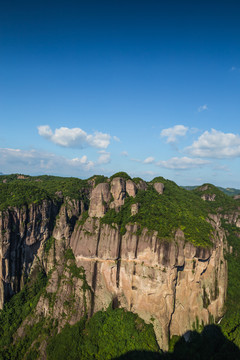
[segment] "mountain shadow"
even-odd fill
[[[175,344],[173,352],[161,354],[147,351],[133,351],[114,359],[115,360],[240,360],[240,349],[233,343],[226,338],[219,327],[215,325],[206,325],[201,333],[194,331],[189,331],[180,338]]]

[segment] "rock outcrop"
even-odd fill
[[[114,201],[110,204],[110,208],[115,208],[117,211],[124,203],[124,201],[126,197],[126,182],[123,178],[119,177],[115,177],[111,182],[111,193],[113,197]]]
[[[89,316],[99,310],[107,308],[112,301],[113,307],[123,307],[136,313],[147,322],[152,322],[161,348],[167,350],[169,339],[172,335],[181,335],[199,324],[208,324],[213,318],[216,322],[222,316],[227,288],[227,263],[224,257],[224,250],[229,250],[226,244],[226,235],[221,225],[222,217],[228,222],[240,227],[239,214],[219,215],[208,216],[213,228],[211,248],[197,247],[187,242],[181,229],[176,229],[171,239],[158,238],[158,232],[139,227],[138,223],[127,223],[125,233],[116,223],[104,224],[102,218],[109,209],[119,210],[124,204],[127,196],[135,198],[138,191],[146,190],[148,186],[143,180],[135,184],[132,180],[127,180],[117,177],[108,182],[99,184],[94,188],[95,182],[89,190],[90,203],[78,200],[64,199],[60,193],[57,201],[46,200],[39,205],[34,204],[20,208],[8,209],[0,213],[0,306],[22,287],[24,280],[39,265],[51,276],[45,294],[41,296],[36,309],[36,315],[61,319],[58,326],[63,326],[66,321],[63,314],[67,312],[74,295],[73,310],[68,319],[72,324],[80,319],[87,311]],[[73,252],[77,266],[81,271],[81,276],[73,278],[69,261],[64,263],[63,258],[65,250],[70,248]],[[131,204],[131,215],[137,215],[140,206],[137,202]],[[153,186],[160,195],[164,193],[164,185],[156,182]],[[46,244],[52,237],[52,244],[46,253]],[[86,209],[89,216],[84,218]]]
[[[163,183],[155,182],[157,183],[153,183],[155,184],[153,185],[155,189],[159,194],[163,194],[164,188],[164,184]]]
[[[126,192],[127,192],[129,196],[135,197],[137,192],[137,187],[135,183],[131,180],[130,179],[126,181]]]
[[[204,194],[200,197],[205,201],[215,201],[216,195],[217,194]]]
[[[33,204],[19,208],[13,208],[0,212],[0,299],[0,308],[2,308],[3,304],[14,294],[19,291],[22,287],[31,270],[31,266],[38,251],[42,244],[51,236],[53,229],[54,221],[58,212],[58,205],[51,201],[46,200],[40,205]]]
[[[106,212],[108,208],[108,203],[110,202],[111,198],[111,194],[109,188],[109,184],[107,183],[99,183],[93,190],[91,194],[89,211],[89,215],[92,217],[103,217]]]
[[[176,233],[175,240],[171,242],[167,242],[158,238],[156,232],[150,232],[145,228],[141,235],[137,235],[139,228],[137,224],[127,226],[127,232],[122,236],[116,227],[105,225],[100,226],[100,222],[96,219],[88,219],[81,229],[74,231],[70,244],[73,250],[78,265],[85,268],[88,283],[91,285],[94,295],[92,303],[92,313],[108,306],[111,301],[115,304],[137,313],[147,322],[153,322],[157,338],[161,347],[167,349],[169,336],[184,334],[187,330],[192,328],[193,323],[209,323],[211,317],[217,320],[222,316],[224,300],[226,296],[227,282],[227,265],[223,255],[224,234],[217,228],[214,240],[214,245],[213,249],[197,248],[184,241],[184,235],[179,229]]]

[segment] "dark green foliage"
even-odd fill
[[[72,199],[81,199],[88,203],[89,199],[88,200],[85,190],[89,187],[87,180],[83,180],[75,178],[68,178],[43,175],[44,176],[32,177],[29,176],[25,179],[17,179],[17,174],[14,175],[0,176],[0,180],[2,178],[7,179],[7,183],[0,183],[0,211],[10,206],[17,206],[19,207],[27,204],[36,203],[41,203],[45,199],[55,199],[59,200],[59,196],[63,196]]]
[[[21,183],[18,181],[14,181],[8,184],[0,184],[0,211],[9,207],[21,207],[21,206],[33,203],[37,204],[41,203],[45,199],[49,199],[48,192],[43,189],[41,189],[36,186],[31,184]]]
[[[95,188],[98,184],[107,182],[107,178],[108,179],[106,176],[102,175],[95,175],[91,177],[90,176],[89,180],[94,179],[95,183]]]
[[[55,246],[55,238],[51,236],[52,237],[48,238],[44,244],[44,250],[46,254],[48,254],[51,248]]]
[[[152,325],[148,325],[135,314],[121,309],[112,310],[110,307],[106,312],[102,311],[98,312],[88,321],[84,325],[85,319],[73,326],[67,325],[60,334],[55,336],[50,342],[47,348],[48,360],[75,359],[87,360],[96,359],[102,360],[113,359],[118,356],[132,350],[140,350],[159,351]]]
[[[40,321],[31,325],[25,326],[24,333],[25,331],[25,336],[17,339],[17,341],[9,347],[7,351],[4,352],[4,359],[10,359],[8,360],[17,359],[25,359],[33,360],[38,358],[39,353],[38,346],[35,346],[34,342],[40,335],[42,339],[50,335],[50,330],[53,330],[53,327],[49,324],[46,325],[44,319]]]
[[[224,212],[225,213],[234,210],[237,206],[237,202],[231,197],[227,195],[212,184],[205,184],[200,187],[192,191],[196,194],[196,195],[200,197],[205,194],[213,195],[214,193],[216,196],[214,200],[215,201],[207,201],[201,200],[206,203],[206,208],[208,208],[208,211],[212,213],[220,213]],[[207,186],[207,189],[203,191],[201,190],[203,186]]]
[[[74,277],[82,280],[82,289],[84,293],[84,304],[85,312],[87,312],[86,295],[86,291],[89,290],[91,291],[91,289],[87,282],[86,277],[85,270],[82,266],[80,267],[77,266],[75,261],[75,257],[71,248],[68,248],[65,252],[64,256],[65,258],[65,269],[67,269],[68,270],[70,275],[71,275],[70,281],[72,282]]]
[[[125,225],[130,221],[131,221],[131,214],[130,205],[132,201],[130,197],[125,200],[125,203],[121,208],[119,212],[116,212],[115,209],[110,209],[101,220],[101,223],[105,223],[114,226],[116,226],[112,224],[117,224],[119,227],[121,235],[122,234],[126,233],[126,229]]]
[[[236,360],[240,359],[240,350],[232,343],[226,339],[222,333],[220,328],[215,325],[209,325],[204,328],[202,332],[200,333],[194,331],[188,332],[188,341],[185,341],[184,337],[180,338],[180,340],[176,342],[172,356],[166,358],[172,360],[229,360]]]
[[[83,225],[88,217],[89,216],[88,211],[84,211],[81,216],[81,219],[77,221],[78,226],[79,225]]]
[[[66,249],[64,256],[66,261],[69,260],[75,260],[75,257],[71,248],[67,248],[69,249]]]
[[[210,238],[212,229],[211,225],[205,220],[208,216],[208,212],[204,201],[199,201],[198,196],[179,187],[174,182],[160,178],[155,178],[152,182],[162,182],[166,186],[163,194],[159,195],[153,186],[149,186],[148,191],[138,191],[135,198],[130,197],[126,199],[124,204],[118,213],[111,209],[105,215],[101,220],[104,223],[111,225],[114,223],[119,226],[122,234],[126,231],[125,226],[129,222],[141,224],[141,228],[146,227],[149,231],[154,230],[158,231],[158,236],[165,239],[173,239],[174,233],[178,228],[182,229],[187,240],[198,246],[211,246]],[[131,216],[131,205],[138,202],[139,206],[138,214]]]
[[[9,302],[5,304],[4,308],[0,312],[0,335],[1,333],[0,342],[0,357],[7,354],[9,347],[13,340],[13,336],[16,331],[21,324],[24,319],[29,315],[36,306],[40,296],[44,289],[46,285],[47,279],[45,274],[46,273],[39,271],[36,279],[32,284],[30,280],[21,291],[13,297]]]
[[[136,184],[137,184],[143,181],[140,177],[135,177],[131,179],[133,180],[132,181]]]
[[[128,180],[132,178],[125,172],[118,172],[114,174],[110,177],[110,181],[111,180],[116,177],[121,177],[126,180]]]
[[[86,318],[84,316],[79,322],[72,326],[71,327],[68,323],[61,332],[53,338],[49,339],[49,343],[47,349],[48,359],[57,360],[66,359],[77,360],[81,358],[79,357],[81,345],[83,341],[83,331],[85,327]]]
[[[77,266],[75,261],[75,257],[73,253],[72,249],[68,248],[65,252],[65,255],[64,255],[66,263],[65,266],[66,269],[68,269],[71,276],[73,279],[73,277],[81,279],[85,281],[86,282],[85,270],[84,269],[82,266],[80,267]],[[89,288],[88,285],[87,288]],[[71,261],[68,261],[69,260]]]
[[[239,275],[240,273],[240,243],[238,233],[239,235],[239,229],[234,226],[229,224],[224,220],[222,220],[222,227],[227,231],[228,237],[228,242],[229,246],[232,246],[232,253],[227,252],[225,255],[228,263],[228,281],[227,300],[225,305],[226,309],[226,312],[222,320],[220,325],[225,336],[230,340],[240,347],[240,287]]]

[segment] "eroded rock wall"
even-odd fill
[[[13,208],[0,212],[0,299],[0,308],[2,308],[4,302],[21,289],[24,283],[24,279],[27,278],[31,270],[31,266],[37,253],[42,243],[51,236],[55,219],[58,212],[58,205],[51,201],[46,200],[40,205],[33,204],[19,208]]]
[[[0,213],[0,308],[7,299],[21,289],[24,280],[35,266],[41,265],[48,274],[51,270],[51,279],[44,295],[40,299],[35,312],[40,316],[62,318],[61,327],[67,319],[72,323],[77,322],[85,312],[90,316],[97,311],[108,307],[112,301],[113,307],[123,307],[136,313],[146,321],[153,323],[160,348],[167,349],[169,338],[173,335],[181,335],[198,324],[208,324],[213,318],[216,322],[222,315],[227,288],[227,263],[224,257],[224,250],[228,251],[225,232],[221,227],[221,215],[209,216],[214,229],[212,236],[213,247],[209,248],[200,248],[186,242],[182,230],[177,230],[171,241],[159,238],[156,231],[141,230],[138,224],[128,224],[123,235],[116,224],[104,224],[101,220],[107,210],[112,208],[118,211],[125,201],[126,196],[136,197],[137,191],[147,190],[147,184],[142,181],[136,184],[131,180],[126,180],[118,177],[108,182],[98,185],[90,191],[89,217],[83,224],[82,215],[87,208],[83,201],[63,199],[57,203],[45,201],[40,205],[33,204],[27,207],[9,209]],[[88,292],[83,291],[83,282],[81,278],[72,279],[62,259],[65,250],[70,246],[75,256],[77,266],[85,269],[86,280],[89,287]],[[225,216],[226,221],[239,227],[239,213]],[[63,318],[73,294],[75,298],[71,316]],[[45,242],[52,236],[54,240],[48,252],[45,251]],[[163,183],[156,183],[155,187],[161,197],[164,188]],[[138,204],[133,204],[131,209],[135,214],[138,210]]]
[[[153,323],[159,343],[163,349],[167,349],[169,337],[175,334],[180,335],[192,328],[194,323],[208,324],[211,318],[216,320],[222,316],[224,300],[226,296],[227,282],[227,264],[223,254],[224,233],[217,229],[214,238],[214,245],[212,249],[197,248],[190,244],[185,242],[183,233],[178,230],[173,241],[169,242],[158,238],[156,232],[150,232],[146,229],[138,236],[138,224],[127,225],[127,232],[122,236],[117,227],[104,224],[100,225],[100,219],[88,218],[85,224],[74,231],[70,241],[78,266],[83,266],[86,272],[87,280],[93,291],[93,296],[91,306],[91,313],[107,307],[112,300],[114,306],[120,306],[137,313],[145,320]]]

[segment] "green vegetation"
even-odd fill
[[[45,199],[55,199],[59,200],[59,197],[63,196],[71,199],[84,200],[87,204],[89,200],[88,200],[85,189],[89,187],[87,180],[83,180],[75,178],[68,178],[52,176],[47,176],[47,175],[22,178],[18,179],[19,175],[17,173],[12,175],[0,175],[0,210],[2,210],[14,206],[21,207],[21,206],[33,203],[37,204],[41,203]],[[5,183],[1,182],[4,180],[8,181]]]
[[[214,201],[206,201],[202,200],[207,204],[205,205],[209,212],[214,213],[226,213],[230,211],[236,210],[238,202],[223,192],[213,185],[211,184],[205,184],[200,187],[192,191],[199,197],[202,197],[204,194],[209,195],[216,195],[214,199]],[[205,187],[208,189],[203,190],[201,190],[205,188]]]
[[[51,248],[55,246],[55,238],[51,236],[52,237],[48,238],[44,244],[44,250],[46,254],[48,254]]]
[[[29,314],[31,313],[36,306],[39,299],[45,288],[47,282],[47,278],[44,272],[40,271],[39,270],[36,280],[30,280],[19,293],[12,297],[10,301],[5,304],[4,308],[0,312],[0,359],[14,359],[21,358],[20,354],[25,354],[28,347],[24,341],[20,342],[16,347],[13,343],[13,337],[16,331]],[[37,331],[37,324],[35,324],[30,331],[32,335]]]
[[[220,324],[223,332],[226,337],[240,347],[240,301],[239,303],[240,295],[240,283],[239,279],[240,269],[240,252],[239,229],[234,226],[229,224],[224,220],[222,220],[222,226],[226,231],[228,235],[228,243],[232,248],[232,253],[226,252],[225,256],[227,260],[228,264],[228,281],[227,300],[225,305],[226,309],[226,312]]]
[[[89,180],[94,179],[95,183],[95,188],[98,184],[107,182],[107,178],[108,179],[106,176],[102,175],[95,175],[91,177],[90,176]]]
[[[143,181],[140,177],[135,177],[131,180],[136,184],[138,184]]]
[[[232,197],[236,195],[240,194],[240,189],[230,188],[216,187],[227,195]],[[199,188],[199,186],[183,186],[181,187],[187,190],[193,190],[197,188]]]
[[[152,325],[147,325],[136,315],[121,309],[102,311],[95,314],[91,319],[87,318],[87,304],[86,295],[91,289],[87,283],[84,268],[76,266],[74,254],[70,248],[65,251],[62,269],[70,275],[59,274],[58,282],[64,281],[74,289],[75,278],[82,280],[82,285],[85,316],[74,326],[68,325],[57,335],[57,321],[50,318],[39,319],[34,317],[34,310],[41,295],[47,296],[53,308],[57,293],[46,293],[47,276],[40,270],[34,281],[32,276],[22,290],[11,299],[0,313],[0,359],[36,359],[39,355],[39,347],[43,340],[48,341],[47,352],[48,359],[113,359],[132,351],[140,351],[140,356],[145,350],[163,359],[225,359],[230,354],[238,354],[233,359],[240,358],[238,349],[234,345],[240,346],[240,252],[239,229],[223,220],[222,225],[227,234],[228,245],[232,248],[231,253],[226,251],[225,256],[228,262],[228,290],[224,316],[219,327],[205,329],[196,318],[190,340],[187,342],[182,338],[174,336],[170,341],[170,354],[161,354],[157,345]],[[124,204],[118,212],[110,208],[100,221],[119,228],[121,234],[125,234],[127,223],[138,223],[137,235],[141,234],[144,227],[150,232],[157,231],[160,239],[172,242],[176,230],[180,228],[184,232],[186,240],[197,246],[210,247],[213,228],[206,220],[210,213],[230,214],[238,210],[239,202],[225,194],[223,190],[209,184],[188,191],[161,177],[157,177],[149,183],[147,191],[138,191],[135,198],[127,196]],[[60,202],[63,197],[71,199],[83,200],[87,210],[89,182],[85,180],[48,176],[28,177],[16,175],[0,175],[0,210],[15,206],[26,206],[31,203],[40,204],[45,198]],[[63,316],[69,320],[69,314],[73,313],[75,297],[73,293],[65,300]],[[45,255],[55,246],[55,238],[49,237],[44,244]],[[159,195],[152,184],[160,181],[165,187],[163,195]],[[108,180],[104,175],[90,177],[95,181],[95,186]],[[88,217],[88,211],[84,211],[76,226],[83,225]],[[204,287],[203,290],[203,306],[207,308],[210,300]],[[203,194],[216,195],[214,201],[205,201],[201,199]],[[122,171],[109,178],[122,177],[126,180],[132,178]],[[139,209],[137,215],[131,216],[131,206],[137,202]],[[20,329],[24,332],[18,337],[17,331],[27,318],[27,323]],[[217,281],[211,298],[218,295],[218,286]],[[134,183],[138,183],[143,179],[133,178]],[[4,178],[8,181],[3,183]]]
[[[128,180],[132,178],[125,172],[118,172],[114,174],[110,177],[110,180],[112,180],[112,179],[117,177],[121,177],[126,180]]]
[[[21,207],[21,206],[33,203],[37,204],[41,203],[45,199],[49,199],[49,194],[43,189],[37,187],[37,186],[30,184],[21,183],[17,181],[14,181],[8,184],[0,184],[0,210],[3,210],[9,207]]]
[[[231,342],[226,339],[222,333],[220,328],[215,325],[209,325],[204,327],[201,333],[194,331],[189,332],[187,341],[182,337],[178,339],[175,337],[172,342],[173,342],[172,347],[174,347],[171,356],[167,356],[166,359],[173,360],[231,360],[238,360],[240,357],[240,352],[238,348]]]
[[[77,359],[86,360],[97,359],[102,360],[113,359],[132,350],[145,350],[158,352],[159,350],[152,325],[148,325],[135,314],[128,312],[123,309],[112,310],[110,306],[107,311],[99,311],[88,321],[84,318],[74,326],[66,325],[62,332],[51,339],[47,348],[48,360],[54,360],[69,359],[73,360]]]
[[[87,219],[89,215],[88,216],[88,211],[84,211],[81,216],[81,217],[77,222],[78,225],[83,225]]]
[[[199,201],[199,197],[192,192],[189,192],[177,186],[174,182],[158,177],[153,180],[152,183],[161,182],[165,185],[164,193],[160,196],[155,189],[150,184],[147,191],[139,191],[135,198],[130,197],[126,199],[124,204],[118,213],[111,209],[105,215],[101,220],[102,222],[111,225],[114,223],[118,225],[122,234],[126,231],[125,225],[130,222],[132,223],[137,222],[142,228],[146,227],[149,231],[154,230],[158,231],[158,236],[169,240],[173,238],[175,231],[179,228],[183,230],[187,241],[191,242],[197,246],[211,246],[211,242],[210,238],[212,229],[211,225],[205,220],[208,216],[208,212],[204,201]],[[139,204],[139,212],[135,215],[131,217],[131,206],[134,202]]]

